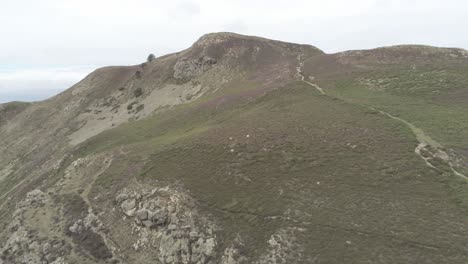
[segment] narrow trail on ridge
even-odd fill
[[[444,146],[429,136],[421,129],[410,122],[401,118],[394,116],[389,113],[364,104],[359,104],[359,105],[377,112],[390,118],[398,121],[406,125],[413,133],[419,143],[414,152],[423,159],[427,166],[435,170],[442,171],[430,162],[432,159],[437,158],[441,159],[446,162],[451,171],[457,176],[462,178],[468,181],[468,177],[457,170],[452,157],[444,150]],[[305,63],[304,58],[304,53],[302,52],[297,55],[298,65],[296,68],[296,74],[299,80],[313,87],[322,95],[330,96],[317,84],[307,81],[303,73],[303,68]],[[309,76],[310,81],[315,78]]]
[[[305,80],[305,76],[303,74],[304,59],[303,58],[304,54],[302,53],[300,53],[297,57],[299,65],[296,68],[296,73],[300,80],[308,84],[313,87],[317,90],[323,95],[327,95],[326,94],[322,88],[316,84]]]

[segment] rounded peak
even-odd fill
[[[267,41],[267,39],[265,39],[258,37],[243,35],[235,33],[229,32],[215,32],[213,33],[209,33],[204,35],[197,40],[194,44],[194,46],[204,46],[221,43],[230,40],[260,40]]]
[[[298,48],[305,47],[310,50],[320,53],[325,53],[317,48],[311,45],[307,44],[300,44],[270,39],[261,37],[246,35],[230,32],[216,32],[206,34],[201,37],[194,43],[192,47],[200,48],[204,48],[210,46],[215,46],[224,43],[245,43],[241,45],[243,45],[247,42],[251,44],[260,43],[267,44],[284,48],[291,48],[293,49]]]

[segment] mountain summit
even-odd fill
[[[466,50],[417,46],[400,46],[327,54],[316,47],[230,33],[212,33],[202,37],[186,50],[146,61],[139,65],[100,68],[63,93],[42,102],[28,103],[12,102],[0,106],[0,263],[223,263],[467,263],[468,201],[467,190],[468,160],[468,54]]]

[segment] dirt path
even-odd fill
[[[398,117],[392,115],[387,112],[380,110],[368,106],[368,108],[379,112],[380,114],[385,115],[395,120],[399,121],[403,123],[410,128],[419,143],[415,149],[415,153],[419,155],[425,162],[430,168],[438,169],[430,163],[430,158],[439,158],[445,161],[448,165],[453,173],[458,176],[463,178],[468,179],[468,177],[456,170],[454,165],[450,156],[447,152],[443,150],[444,146],[429,136],[421,129],[417,127],[413,124],[405,120]],[[430,153],[429,157],[423,155],[422,152]]]
[[[88,214],[94,214],[92,203],[89,198],[93,187],[98,177],[106,171],[112,164],[114,160],[114,155],[110,153],[96,156],[88,156],[83,160],[79,159],[72,163],[67,170],[72,168],[72,175],[64,178],[64,180],[59,184],[47,190],[47,191],[52,190],[55,194],[64,195],[71,193],[78,193],[87,206],[88,210]],[[112,244],[115,244],[103,230],[92,230],[102,237],[104,243],[108,249],[112,251]],[[95,172],[91,173],[87,171],[91,165],[91,172],[93,167],[99,169]],[[99,221],[101,221],[101,215],[97,214]],[[77,171],[82,169],[85,171]],[[79,193],[78,190],[82,190]],[[75,242],[69,242],[72,244]]]
[[[437,167],[430,163],[430,159],[439,158],[445,161],[451,170],[455,175],[463,178],[468,180],[468,177],[457,170],[453,160],[447,152],[443,150],[444,146],[426,134],[424,131],[408,121],[398,117],[394,116],[389,113],[375,108],[371,106],[359,104],[362,106],[377,112],[392,119],[396,120],[406,125],[412,132],[415,136],[419,144],[415,149],[415,153],[423,159],[426,165],[434,169],[439,170]],[[296,74],[300,81],[304,82],[313,87],[323,95],[327,95],[323,88],[316,84],[305,80],[306,79],[303,73],[304,59],[304,54],[301,52],[297,57],[298,62],[298,66],[296,68]],[[425,152],[426,156],[422,154]]]
[[[305,80],[305,76],[303,74],[304,59],[303,58],[304,54],[302,53],[301,53],[297,56],[298,64],[299,64],[296,68],[296,73],[300,80],[315,88],[317,90],[323,95],[325,95],[326,94],[322,88],[316,84],[314,83],[308,82],[310,81]]]

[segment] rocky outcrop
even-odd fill
[[[216,60],[208,56],[204,56],[197,59],[182,59],[177,61],[174,67],[174,78],[179,79],[189,79],[193,77],[198,76],[202,74],[206,71],[211,68],[213,64],[216,64]]]
[[[237,237],[233,242],[231,246],[228,247],[224,250],[223,255],[221,258],[221,264],[245,264],[249,263],[248,258],[244,255],[247,250],[246,246],[245,245],[240,237]]]
[[[68,229],[71,233],[75,234],[79,234],[87,230],[92,230],[93,232],[97,232],[102,231],[102,223],[96,215],[90,210],[87,216],[83,219],[79,219],[72,224]]]
[[[65,225],[64,233],[71,238],[76,252],[82,257],[91,258],[97,261],[102,261],[111,259],[113,256],[111,248],[107,245],[105,236],[103,232],[103,225],[100,219],[94,213],[92,209],[81,196],[75,194],[71,195],[66,195],[62,198],[66,201],[63,212]]]
[[[188,196],[180,192],[167,188],[161,189],[154,189],[150,191],[137,191],[123,190],[116,196],[115,201],[122,212],[124,219],[130,218],[133,222],[133,233],[138,237],[133,246],[135,251],[158,250],[158,258],[161,263],[215,263],[215,250],[217,246],[215,231],[215,225],[206,219],[201,217],[194,209]]]
[[[312,259],[306,259],[303,248],[301,248],[301,245],[298,241],[297,237],[307,230],[302,228],[292,227],[281,229],[276,232],[277,233],[272,234],[267,242],[267,248],[265,254],[262,255],[259,260],[254,263],[261,264],[276,264],[299,263],[312,263],[315,261]]]
[[[39,190],[33,190],[27,194],[25,199],[19,203],[17,208],[13,215],[13,219],[9,226],[12,233],[1,249],[0,254],[0,264],[18,263],[39,264],[59,264],[64,263],[64,256],[69,254],[71,247],[66,241],[54,236],[45,237],[38,234],[38,232],[27,225],[28,212],[37,208],[43,207],[50,199],[49,195]]]

